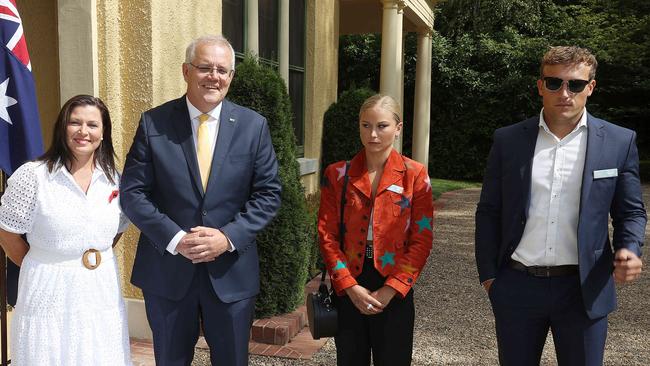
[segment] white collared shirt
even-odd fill
[[[587,144],[587,114],[585,109],[579,122],[573,131],[561,139],[552,133],[543,118],[543,109],[540,113],[539,128],[532,165],[530,201],[526,223],[521,240],[511,258],[528,266],[553,266],[578,264],[577,234],[582,182]]]
[[[211,143],[211,147],[210,154],[212,154],[216,145],[216,141],[218,136],[218,132],[222,103],[220,103],[213,109],[206,113],[209,117],[206,122],[209,130],[209,135]],[[192,131],[195,150],[198,155],[198,150],[197,146],[198,142],[198,127],[200,123],[199,118],[203,113],[191,104],[191,103],[186,96],[186,100],[192,127]]]
[[[208,125],[210,138],[212,142],[210,153],[212,156],[217,141],[220,118],[222,103],[219,103],[215,108],[206,113],[209,117],[206,122]],[[199,118],[203,113],[194,106],[192,104],[186,96],[186,101],[192,126],[192,131],[195,151],[198,155],[198,127],[200,123]],[[174,255],[177,255],[176,247],[180,241],[187,232],[181,230],[171,239],[166,248],[167,251]],[[230,245],[228,251],[232,252],[235,248],[233,243],[227,238]]]

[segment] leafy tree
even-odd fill
[[[448,0],[439,2],[436,8],[436,31],[433,38],[430,162],[429,170],[433,176],[448,178],[480,179],[484,168],[493,130],[539,113],[541,106],[535,83],[539,75],[539,60],[548,47],[554,45],[576,45],[589,48],[598,58],[597,88],[587,105],[589,112],[597,116],[636,130],[641,157],[650,159],[650,126],[646,123],[650,118],[650,42],[650,2],[630,0]],[[347,67],[340,70],[339,91],[353,85],[378,85],[379,65],[366,60],[380,60],[379,37],[374,35],[343,36],[339,62]],[[409,36],[406,45],[406,75],[414,76],[415,37]],[[405,120],[410,121],[414,85],[412,78],[405,78]],[[409,131],[405,131],[405,143],[410,141]]]

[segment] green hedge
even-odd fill
[[[250,108],[267,117],[275,150],[279,164],[279,173],[282,185],[281,207],[277,216],[271,224],[256,237],[260,258],[260,269],[261,291],[256,302],[256,317],[264,317],[289,312],[304,302],[304,288],[307,278],[310,255],[313,245],[315,234],[314,221],[310,220],[306,205],[303,186],[300,181],[299,166],[296,159],[296,144],[292,126],[292,117],[290,101],[284,82],[276,71],[267,66],[259,65],[255,58],[247,56],[244,61],[237,66],[236,75],[230,87],[229,98],[236,103]]]
[[[359,135],[359,125],[358,121],[359,109],[365,100],[376,93],[370,89],[365,88],[347,90],[339,96],[338,101],[329,107],[324,116],[321,167],[323,171],[330,164],[338,161],[351,159],[362,147]]]

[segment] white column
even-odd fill
[[[416,72],[414,104],[413,150],[413,159],[420,162],[428,167],[430,129],[431,91],[431,68],[432,46],[432,35],[430,29],[422,29],[418,33]]]
[[[402,48],[403,30],[403,14],[404,2],[401,0],[382,0],[383,7],[382,28],[381,62],[380,75],[380,93],[391,96],[401,103],[402,90],[402,71],[403,53]],[[401,151],[401,138],[396,140],[395,147],[398,151]]]
[[[58,0],[58,32],[59,54],[60,98],[61,105],[71,97],[80,94],[98,95],[99,90],[97,27],[96,0]]]
[[[279,0],[279,25],[278,46],[279,56],[278,54],[279,72],[282,78],[284,79],[288,90],[289,88],[289,21],[290,23],[289,14],[289,0]]]
[[[246,0],[246,51],[251,53],[258,57],[259,54],[259,25],[258,4],[258,0]]]
[[[400,114],[404,119],[404,87],[405,65],[405,53],[406,33],[402,33],[402,37],[400,59],[400,63],[399,84],[400,82],[399,91],[400,93],[397,100],[401,108]],[[402,152],[404,132],[404,130],[395,141],[393,145],[397,151]]]

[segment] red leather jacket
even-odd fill
[[[355,278],[362,272],[371,208],[374,207],[372,227],[373,235],[374,267],[386,278],[385,284],[395,289],[402,297],[406,295],[415,282],[426,262],[432,246],[433,236],[433,200],[430,182],[426,169],[422,164],[403,156],[396,151],[392,151],[387,161],[373,202],[371,194],[371,186],[366,165],[365,152],[363,149],[352,159],[348,173],[349,180],[346,192],[344,251],[340,250],[339,229],[340,204],[345,170],[345,161],[334,163],[326,168],[321,189],[321,200],[319,212],[318,227],[321,252],[336,292],[342,294],[343,290],[357,284]]]

